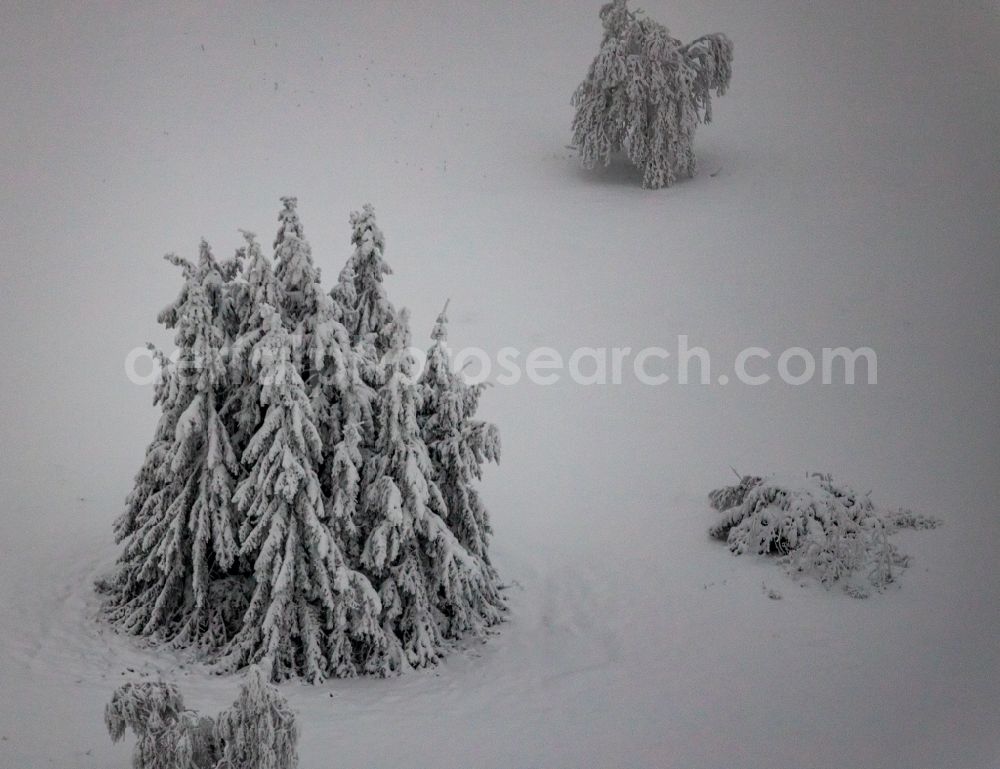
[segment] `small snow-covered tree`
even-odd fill
[[[420,390],[414,379],[414,362],[409,352],[408,314],[403,310],[393,323],[379,403],[379,429],[366,486],[365,509],[370,531],[360,560],[379,582],[379,593],[382,603],[382,625],[387,637],[393,642],[387,662],[391,670],[402,664],[420,668],[435,663],[446,650],[446,638],[479,631],[502,620],[504,606],[487,564],[464,548],[444,521],[448,512],[418,425]]]
[[[181,694],[175,685],[162,682],[129,683],[117,688],[105,709],[105,724],[114,743],[123,739],[127,728],[131,729],[137,737],[132,760],[133,769],[216,769],[220,752],[212,719],[185,708]]]
[[[166,437],[158,427],[157,455],[162,461],[155,473],[160,487],[146,498],[138,514],[131,505],[117,527],[125,542],[114,579],[105,585],[111,591],[110,616],[118,627],[131,633],[154,634],[175,639],[181,646],[196,642],[211,647],[223,642],[225,633],[209,599],[211,573],[217,570],[224,573],[232,564],[237,551],[233,528],[232,496],[237,463],[225,424],[219,412],[226,384],[225,348],[227,342],[221,314],[222,274],[207,244],[202,242],[198,266],[172,255],[167,258],[185,271],[185,285],[178,299],[161,312],[160,319],[169,328],[175,328],[180,359],[167,377],[172,390],[167,421],[174,429],[169,448],[162,445]],[[148,483],[142,472],[138,481],[144,495]]]
[[[298,733],[294,713],[276,688],[268,684],[258,667],[252,667],[242,686],[235,702],[215,719],[185,708],[182,696],[174,684],[162,682],[128,682],[117,689],[105,709],[105,722],[113,743],[122,740],[127,729],[131,729],[138,738],[133,753],[133,769],[294,769],[298,762],[297,749]]]
[[[698,123],[712,121],[712,91],[721,96],[729,86],[732,70],[733,45],[724,34],[707,35],[685,45],[670,35],[666,27],[628,8],[626,0],[613,0],[600,9],[604,32],[600,50],[572,99],[576,110],[573,125],[573,140],[585,167],[592,168],[598,163],[609,164],[613,152],[624,151],[631,162],[643,171],[643,187],[659,188],[695,174],[694,135]]]
[[[248,664],[260,664],[270,679],[279,680],[298,674],[316,683],[330,674],[349,675],[362,652],[377,652],[381,642],[377,622],[380,606],[377,595],[364,576],[348,567],[341,550],[328,529],[318,473],[322,456],[322,444],[305,387],[292,361],[292,344],[278,314],[265,304],[261,312],[265,332],[254,348],[253,364],[261,379],[261,402],[266,408],[261,426],[248,445],[242,460],[250,472],[237,489],[234,500],[245,517],[241,532],[241,555],[254,561],[255,588],[240,631],[230,644],[222,665],[233,670]]]
[[[261,671],[255,665],[250,670],[236,700],[231,707],[220,713],[215,722],[215,733],[221,755],[215,769],[294,769],[298,764],[297,744],[298,734],[294,713],[276,687],[268,683]]]
[[[492,531],[487,510],[476,487],[482,476],[483,462],[500,462],[500,435],[494,425],[474,418],[485,384],[467,385],[460,372],[454,372],[447,340],[447,304],[438,317],[432,332],[432,342],[421,377],[422,395],[421,426],[435,472],[435,479],[442,492],[447,511],[447,523],[462,545],[472,554],[489,564],[488,545]]]

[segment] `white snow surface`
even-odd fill
[[[155,423],[150,390],[125,379],[124,356],[147,339],[168,344],[154,317],[179,287],[164,251],[193,256],[203,235],[221,257],[240,244],[239,226],[272,239],[281,195],[298,195],[304,228],[328,286],[350,253],[348,212],[371,200],[386,234],[390,298],[411,308],[416,340],[424,344],[443,301],[451,296],[452,344],[498,348],[673,345],[678,333],[711,350],[717,372],[744,346],[872,346],[880,356],[877,386],[743,385],[497,386],[486,394],[482,413],[501,428],[505,455],[482,486],[495,525],[494,560],[510,587],[512,615],[497,637],[467,646],[434,670],[398,678],[281,686],[300,716],[302,769],[613,768],[997,767],[1000,763],[1000,515],[998,175],[1000,17],[994,2],[911,3],[649,0],[641,5],[682,39],[723,30],[737,45],[732,87],[696,138],[698,178],[657,192],[640,189],[638,172],[623,166],[585,173],[569,150],[570,97],[599,45],[598,3],[162,4],[6,3],[0,10],[2,275],[0,440],[0,767],[125,768],[131,745],[109,743],[101,713],[114,688],[133,674],[176,677],[189,704],[214,713],[234,700],[238,684],[118,637],[96,623],[93,581],[116,557],[111,530]],[[825,471],[888,504],[942,517],[944,528],[896,536],[914,563],[891,590],[863,601],[793,581],[765,559],[737,558],[708,536],[707,490],[731,481],[730,464],[745,473]]]

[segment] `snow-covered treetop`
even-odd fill
[[[470,385],[463,380],[461,372],[455,371],[447,344],[447,303],[437,318],[432,334],[433,342],[428,352],[426,362],[421,378],[424,413],[423,422],[425,438],[435,448],[451,454],[463,451],[471,452],[468,463],[471,473],[478,478],[480,474],[479,466],[485,461],[499,462],[500,448],[499,434],[494,425],[474,419],[482,394],[487,386],[484,382]]]
[[[355,283],[356,277],[352,259],[348,259],[338,276],[338,281],[330,291],[330,295],[333,300],[338,313],[338,319],[352,334],[356,332],[358,314],[357,303],[357,291]]]
[[[297,213],[297,198],[293,196],[286,196],[280,198],[283,207],[278,216],[280,226],[274,244],[273,244],[276,251],[287,237],[294,237],[300,239],[305,239],[304,230]]]
[[[274,243],[275,255],[275,275],[281,288],[282,300],[281,309],[289,328],[294,330],[308,311],[308,300],[306,296],[310,286],[320,281],[320,272],[313,262],[310,244],[305,240],[303,228],[296,210],[297,200],[293,197],[283,197],[282,202],[284,207],[279,214],[279,229]]]
[[[456,374],[451,371],[451,357],[447,343],[448,331],[447,327],[448,319],[446,314],[449,302],[446,302],[436,320],[431,333],[432,344],[428,351],[421,377],[425,398],[427,402],[428,410],[433,412],[437,410],[438,402],[444,392],[453,386],[452,379]]]
[[[261,327],[260,308],[265,304],[277,308],[280,303],[280,294],[270,259],[265,255],[253,232],[241,231],[247,244],[238,250],[237,259],[241,268],[237,278],[236,292],[238,292],[236,313],[238,326],[236,333],[237,337],[237,345],[252,346],[256,339],[247,339],[245,335],[251,335]]]
[[[436,321],[431,333],[431,338],[436,342],[445,343],[447,340],[447,325],[448,321],[447,314],[447,310],[451,300],[447,300],[441,311],[437,317]]]
[[[375,256],[380,257],[385,245],[384,235],[376,223],[374,208],[371,203],[365,203],[360,212],[356,211],[350,213],[350,223],[353,230],[351,243],[358,247],[361,260],[368,260]],[[379,274],[391,274],[392,270],[388,265],[375,259],[371,264],[377,267]]]
[[[350,260],[350,268],[353,273],[356,298],[356,326],[352,331],[354,339],[362,338],[369,334],[384,334],[385,328],[392,323],[395,311],[387,297],[383,283],[384,276],[392,274],[392,270],[383,257],[385,242],[383,234],[376,223],[374,209],[371,204],[365,204],[361,212],[351,212],[350,219],[352,230],[352,240],[355,250]],[[389,344],[388,339],[384,338],[379,341],[384,345]]]
[[[263,252],[255,234],[245,230],[240,231],[246,241],[246,245],[238,250],[237,255],[241,265],[240,277],[249,290],[247,299],[257,305],[266,303],[276,307],[278,302],[277,291],[271,261]]]
[[[200,243],[198,267],[198,272],[212,305],[218,314],[224,312],[225,298],[225,284],[232,280],[240,266],[236,260],[226,260],[222,262],[216,259],[207,241],[203,238]]]
[[[207,242],[202,240],[197,265],[174,254],[168,254],[163,258],[182,269],[185,280],[177,298],[159,313],[158,320],[168,328],[175,330],[175,342],[180,350],[180,359],[176,370],[183,384],[193,385],[200,391],[205,391],[220,384],[225,376],[225,358],[227,338],[223,317],[225,302],[224,286],[228,279],[228,267],[224,270],[215,259]]]

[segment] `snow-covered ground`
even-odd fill
[[[307,235],[329,281],[349,254],[347,212],[370,200],[386,233],[392,299],[410,307],[422,343],[441,304],[451,296],[452,342],[486,348],[675,346],[678,333],[709,349],[718,372],[745,346],[871,346],[878,354],[878,385],[617,385],[496,386],[483,404],[504,435],[504,461],[483,484],[494,518],[496,562],[511,585],[512,617],[498,636],[459,652],[436,670],[392,680],[282,686],[302,720],[302,768],[755,767],[994,767],[1000,764],[1000,516],[1000,413],[998,160],[1000,23],[994,3],[647,1],[641,5],[683,39],[721,29],[736,41],[735,81],[696,140],[702,174],[667,190],[645,192],[627,167],[584,173],[568,149],[571,95],[600,40],[597,3],[510,3],[234,4],[221,11],[204,5],[5,4],[0,10],[2,219],[0,469],[0,767],[125,767],[130,746],[109,744],[100,716],[110,693],[130,672],[175,675],[192,705],[215,711],[235,698],[236,684],[145,651],[94,624],[93,580],[115,556],[110,530],[155,422],[150,390],[126,380],[124,356],[147,339],[168,343],[153,317],[177,289],[175,271],[158,257],[169,249],[192,255],[202,234],[224,255],[239,244],[238,226],[272,237],[281,194],[297,194]],[[713,518],[704,493],[730,479],[729,464],[744,472],[827,470],[891,505],[907,505],[947,521],[938,531],[903,533],[897,541],[915,560],[897,587],[864,602],[794,582],[761,558],[735,558],[705,533]]]

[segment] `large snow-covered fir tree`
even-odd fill
[[[695,174],[694,135],[698,123],[712,121],[712,91],[721,96],[728,88],[732,72],[733,44],[724,34],[708,34],[686,45],[671,36],[667,28],[627,6],[627,0],[612,0],[599,11],[605,29],[600,49],[574,96],[573,141],[586,168],[593,168],[597,163],[608,164],[614,152],[624,151],[630,161],[643,171],[643,187],[660,188]]]
[[[349,568],[328,527],[319,478],[323,446],[306,389],[292,359],[292,342],[277,312],[265,304],[261,313],[265,331],[254,349],[253,364],[261,383],[261,404],[266,408],[261,425],[244,452],[243,463],[249,470],[235,494],[235,502],[245,517],[240,532],[240,555],[254,562],[254,590],[240,631],[228,647],[224,665],[234,668],[257,663],[276,681],[299,674],[314,682],[323,680],[330,672],[355,671],[355,646],[380,647],[377,619],[381,606],[367,578]]]
[[[418,423],[421,389],[414,379],[414,362],[409,351],[408,313],[400,311],[390,332],[384,384],[380,394],[378,435],[369,467],[364,509],[371,529],[360,560],[378,581],[384,631],[401,653],[403,659],[389,658],[390,665],[401,663],[420,668],[436,662],[442,651],[444,639],[479,631],[500,621],[505,606],[493,573],[484,560],[465,548],[447,524],[448,511]]]
[[[165,410],[125,511],[116,523],[116,537],[125,543],[111,587],[110,614],[116,625],[131,632],[172,638],[182,645],[197,642],[213,646],[220,641],[217,617],[218,603],[210,600],[212,574],[225,574],[234,562],[237,550],[232,499],[238,465],[220,409],[225,397],[227,375],[224,357],[227,341],[222,319],[224,274],[204,241],[197,266],[175,256],[167,257],[184,270],[185,282],[178,299],[160,313],[160,321],[176,331],[179,359],[165,371],[156,396]]]
[[[258,663],[271,680],[387,673],[434,663],[461,637],[481,633],[502,619],[505,606],[488,552],[489,520],[475,486],[484,462],[498,459],[497,429],[473,418],[483,388],[466,386],[449,368],[443,315],[436,330],[429,369],[421,382],[414,381],[407,315],[394,309],[385,291],[384,239],[370,204],[351,216],[353,252],[331,291],[324,291],[293,198],[283,198],[273,264],[250,233],[234,261],[219,263],[204,242],[196,265],[172,256],[185,278],[179,297],[160,314],[160,321],[176,332],[177,361],[157,352],[162,371],[153,395],[162,415],[114,533],[123,546],[113,574],[101,581],[107,617],[118,630],[201,650],[222,671]]]

